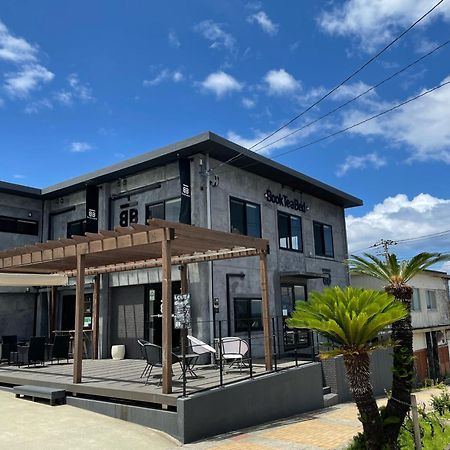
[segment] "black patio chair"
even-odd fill
[[[146,357],[146,353],[144,347],[144,345],[149,344],[149,342],[145,340],[141,339],[137,339],[139,340],[137,341],[140,348],[141,354],[143,359],[147,359]],[[140,376],[141,379],[146,373],[149,368],[150,367],[148,363],[147,363],[145,367]]]
[[[7,360],[9,366],[11,363],[11,359],[13,362],[17,362],[17,335],[6,335],[2,337],[2,345],[1,360]]]
[[[36,363],[39,362],[44,366],[45,358],[45,345],[46,337],[36,336],[30,338],[29,345],[25,346],[18,346],[19,356],[19,364],[23,364],[27,363],[29,368],[31,361],[36,367]]]
[[[145,384],[147,386],[153,367],[162,368],[162,347],[154,344],[149,343],[142,346],[144,350],[148,368],[147,376]],[[178,362],[181,366],[181,361],[179,357],[172,352],[172,364]],[[159,387],[162,381],[162,372],[160,378],[158,385]]]
[[[66,359],[67,363],[69,362],[69,353],[70,335],[55,335],[52,347],[51,346],[50,358],[49,358],[53,365],[53,361],[56,360],[59,365],[59,359]]]

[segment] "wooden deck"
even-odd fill
[[[178,364],[173,366],[173,394],[162,394],[161,386],[158,386],[161,375],[161,369],[153,368],[149,383],[145,386],[145,378],[139,378],[146,364],[144,360],[134,360],[130,359],[120,360],[103,359],[97,360],[85,359],[83,363],[83,374],[82,383],[74,384],[72,380],[73,374],[73,365],[71,360],[70,363],[52,364],[47,363],[43,366],[18,367],[5,364],[0,364],[0,384],[11,385],[30,384],[65,389],[68,393],[113,399],[117,399],[161,405],[176,406],[177,398],[182,395],[181,369]],[[220,371],[212,366],[207,365],[194,368],[198,378],[187,376],[187,395],[201,390],[219,386]],[[249,369],[243,369],[241,373],[238,368],[227,373],[223,372],[223,383],[249,378]],[[264,361],[258,361],[253,364],[253,374],[261,374],[265,372]],[[278,364],[282,366],[288,364],[293,367],[293,361],[285,361]]]

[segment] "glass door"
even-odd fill
[[[310,346],[310,333],[306,330],[298,330],[289,328],[286,323],[286,319],[290,317],[295,308],[295,303],[298,301],[307,301],[307,294],[306,285],[288,284],[283,284],[281,287],[281,302],[283,321],[283,339],[285,351],[291,350],[295,348],[304,348]]]

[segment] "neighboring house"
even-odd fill
[[[158,218],[269,239],[270,245],[268,264],[270,315],[278,317],[280,328],[293,309],[296,300],[306,299],[309,291],[320,290],[327,284],[348,286],[348,272],[344,263],[348,256],[344,209],[362,205],[361,200],[235,144],[212,133],[208,132],[97,171],[42,189],[35,189],[0,182],[0,249],[77,235],[137,223],[145,224],[149,218]],[[247,336],[249,318],[255,335],[262,334],[259,262],[248,258],[189,265],[189,290],[192,300],[193,334],[210,343],[218,333],[218,322],[222,322],[222,333]],[[161,320],[158,316],[161,303],[161,275],[158,268],[102,275],[100,301],[100,354],[106,357],[112,344],[126,344],[128,358],[141,356],[135,339],[144,338],[158,345],[161,341]],[[22,289],[0,291],[0,315],[7,314],[11,320],[0,322],[0,334],[32,334],[34,321],[36,334],[48,334],[48,289],[32,289],[29,294]],[[75,291],[73,285],[57,289],[56,327],[63,330],[74,329]],[[91,325],[92,285],[86,282],[84,325],[87,330]],[[11,311],[20,303],[28,313],[27,327],[19,327]],[[281,352],[295,346],[296,334],[284,329]],[[178,267],[172,267],[173,293],[180,291],[180,277]],[[218,308],[212,308],[212,298],[218,298]]]
[[[411,304],[411,312],[413,331],[413,346],[415,358],[415,368],[418,379],[422,381],[427,378],[435,379],[450,374],[449,350],[448,341],[450,337],[450,312],[449,283],[450,275],[444,272],[428,270],[415,276],[408,284],[413,287],[413,296]],[[351,275],[351,286],[378,289],[382,289],[383,283],[377,279],[364,275]]]

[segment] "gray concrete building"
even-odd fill
[[[283,328],[283,320],[293,309],[296,300],[306,300],[309,291],[321,290],[327,285],[349,285],[348,273],[343,261],[348,257],[344,209],[362,205],[361,200],[257,154],[210,132],[202,134],[97,171],[41,190],[0,182],[0,250],[52,239],[63,239],[77,234],[145,222],[152,217],[182,222],[223,231],[230,231],[268,239],[270,243],[269,266],[270,314],[281,319],[274,323],[282,337],[281,351],[289,351],[299,338],[298,334]],[[255,339],[254,352],[258,352],[258,335],[262,335],[260,286],[258,261],[251,258],[190,264],[188,275],[192,309],[192,334],[210,343],[220,332],[224,335],[247,335],[249,327]],[[111,345],[125,344],[127,357],[139,357],[139,351],[136,340],[141,337],[158,344],[161,340],[160,304],[161,300],[161,275],[158,268],[102,275],[100,311],[100,355],[108,358]],[[24,337],[33,334],[49,334],[47,288],[31,287],[27,289],[0,288],[0,335],[17,334]],[[59,289],[56,316],[56,329],[73,329],[75,291],[68,286]],[[86,285],[85,317],[84,323],[87,331],[91,326],[92,289]],[[173,292],[178,292],[180,278],[178,268],[173,266]]]

